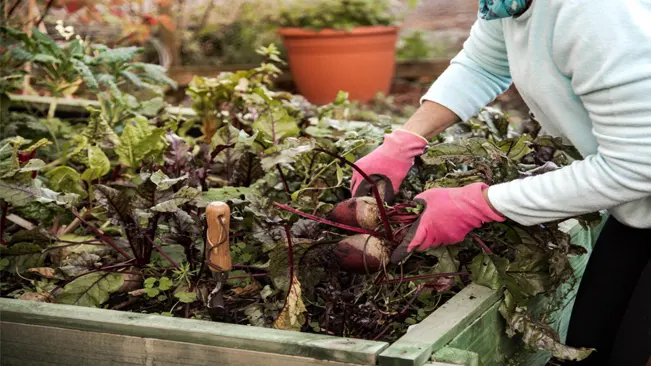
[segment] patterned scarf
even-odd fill
[[[525,12],[531,4],[531,0],[479,0],[479,14],[480,18],[488,20],[511,17],[515,15],[519,15]]]

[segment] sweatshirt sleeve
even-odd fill
[[[478,19],[472,27],[469,38],[465,42],[462,50],[451,60],[450,65],[434,83],[421,99],[421,103],[425,100],[436,102],[453,111],[462,121],[466,121],[508,88],[512,83],[508,62],[501,20],[493,20],[489,21]]]
[[[553,38],[552,55],[560,71],[569,78],[573,91],[581,101],[592,122],[592,132],[598,144],[597,152],[559,170],[541,175],[492,186],[488,193],[489,201],[504,215],[521,224],[532,225],[611,208],[651,196],[651,26],[647,25],[651,17],[651,0],[572,0],[565,3],[559,13]]]

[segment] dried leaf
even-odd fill
[[[277,329],[299,331],[305,322],[305,318],[304,314],[307,310],[301,298],[302,295],[300,282],[295,276],[292,281],[292,285],[287,296],[283,309],[272,326]]]
[[[237,287],[232,289],[231,290],[235,296],[241,297],[245,297],[251,295],[257,295],[260,291],[262,289],[257,281],[253,281],[248,285],[242,288],[241,287]]]
[[[591,348],[576,348],[564,345],[560,341],[559,335],[552,329],[548,326],[529,317],[526,313],[526,308],[516,307],[514,312],[509,312],[507,305],[503,304],[499,308],[500,312],[507,322],[507,334],[512,337],[516,332],[522,335],[522,340],[527,347],[536,350],[545,350],[551,352],[553,357],[563,360],[580,361],[588,357],[595,350]]]
[[[30,301],[43,302],[48,302],[46,303],[52,302],[53,299],[49,292],[26,292],[20,296],[19,299],[22,300]]]
[[[47,267],[38,267],[36,268],[30,268],[29,267],[28,272],[40,274],[39,275],[44,278],[51,279],[55,277],[55,271],[53,268]]]

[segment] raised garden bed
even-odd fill
[[[518,365],[537,366],[545,365],[550,356],[548,352],[525,351],[517,338],[506,337],[504,320],[497,311],[502,299],[501,292],[477,285],[470,285],[421,322],[410,329],[408,333],[393,343],[344,338],[195,320],[46,303],[0,298],[0,352],[5,365],[114,364],[130,364],[139,365],[164,364],[193,365],[211,363],[223,365],[384,365],[388,366],[453,365],[502,365],[509,359]],[[574,243],[591,250],[600,228],[586,230],[576,223],[568,222],[565,229],[571,234]],[[554,328],[564,337],[575,292],[565,300],[566,308],[554,314]],[[588,255],[571,259],[576,275],[580,277],[585,267]]]

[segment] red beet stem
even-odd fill
[[[389,241],[393,242],[393,233],[384,207],[384,203],[381,198],[375,182],[372,181],[369,176],[353,163],[338,155],[326,150],[322,149],[315,149],[315,151],[323,152],[337,159],[350,166],[355,170],[368,182],[372,185],[372,191],[377,203],[380,215],[386,232],[386,236]]]
[[[381,237],[384,235],[378,232],[366,230],[342,224],[337,223],[320,217],[309,214],[293,208],[287,205],[276,202],[274,202],[273,205],[279,208],[284,210],[312,220],[321,223],[342,229],[362,234],[373,235],[371,236]]]
[[[474,233],[470,233],[470,235],[475,241],[482,249],[486,254],[493,254],[492,250],[475,234]]]
[[[468,275],[471,273],[463,271],[462,272],[439,273],[435,274],[425,275],[409,277],[404,277],[396,279],[385,280],[378,283],[379,285],[400,283],[420,280],[424,280],[442,277],[451,277],[461,275]]]

